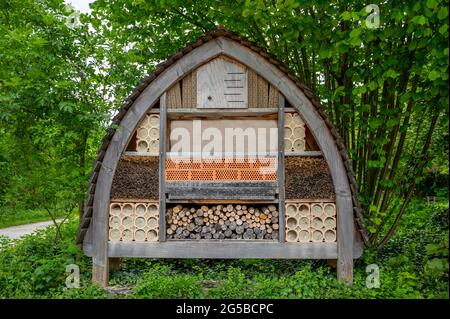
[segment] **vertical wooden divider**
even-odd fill
[[[279,194],[278,202],[279,202],[279,242],[285,242],[285,179],[284,160],[285,156],[284,151],[284,122],[285,100],[284,96],[281,94],[279,94],[278,101],[278,164],[277,171]]]
[[[165,216],[166,212],[166,202],[165,179],[165,170],[166,148],[167,108],[167,98],[166,93],[163,93],[160,99],[160,136],[159,159],[159,220],[159,241],[166,241],[166,220]]]

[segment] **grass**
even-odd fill
[[[0,229],[9,227],[38,222],[47,221],[52,219],[50,217],[46,210],[10,210],[2,209],[0,212]],[[57,215],[58,218],[62,217],[65,215],[62,213]]]

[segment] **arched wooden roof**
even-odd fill
[[[77,243],[81,245],[93,218],[95,196],[99,191],[97,186],[102,167],[112,177],[117,163],[105,164],[105,156],[110,146],[114,147],[114,154],[121,154],[124,149],[117,149],[126,147],[126,143],[111,143],[117,135],[117,140],[122,139],[119,135],[124,135],[119,129],[127,131],[125,135],[131,135],[141,117],[134,113],[125,118],[129,112],[133,112],[132,106],[136,104],[145,105],[149,109],[155,104],[160,95],[153,97],[153,102],[148,101],[145,95],[152,94],[147,89],[151,84],[167,89],[174,83],[157,83],[160,74],[176,65],[175,75],[179,78],[193,70],[184,69],[183,64],[177,64],[181,59],[201,46],[206,54],[203,59],[201,58],[190,65],[205,63],[209,59],[220,54],[228,55],[230,50],[238,50],[243,48],[264,59],[272,66],[272,79],[265,78],[279,89],[305,119],[306,123],[310,125],[307,119],[319,116],[325,124],[325,129],[320,128],[315,134],[320,134],[330,135],[336,147],[338,155],[341,160],[335,161],[342,163],[345,169],[347,186],[340,187],[336,180],[336,176],[332,176],[334,181],[337,199],[338,201],[340,195],[345,196],[350,195],[356,225],[363,240],[366,244],[368,240],[362,217],[360,204],[358,198],[358,190],[354,172],[343,140],[327,115],[322,109],[318,100],[308,88],[278,59],[256,44],[237,34],[221,28],[201,36],[197,41],[188,45],[162,63],[158,65],[154,71],[146,77],[142,79],[140,83],[125,101],[112,121],[111,126],[107,130],[97,154],[90,177],[85,209],[80,223],[80,227],[77,236]],[[246,61],[241,61],[258,72],[259,64],[247,54]],[[295,96],[295,92],[288,93],[293,83],[307,100]],[[333,162],[331,153],[327,156],[326,151],[324,155],[329,166],[339,164]],[[107,196],[109,201],[109,189],[100,195]],[[303,105],[304,103],[313,105],[313,110]],[[289,97],[291,94],[296,97],[296,101],[291,101]],[[349,185],[350,194],[345,194]],[[240,57],[245,59],[245,54]],[[325,146],[322,142],[321,149]],[[120,127],[118,130],[112,127]],[[238,59],[239,57],[231,56]]]

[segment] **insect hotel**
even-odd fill
[[[139,85],[127,99],[112,122],[114,128],[109,128],[98,152],[90,178],[85,210],[81,222],[77,240],[93,261],[93,280],[107,286],[110,264],[122,257],[176,258],[273,258],[337,260],[337,276],[351,285],[353,274],[353,259],[361,257],[365,236],[353,168],[342,139],[310,91],[278,60],[261,48],[238,35],[219,28],[187,46],[163,63]]]

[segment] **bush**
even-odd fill
[[[164,299],[187,298],[191,299],[196,298],[200,298],[204,297],[201,284],[201,278],[193,275],[177,274],[171,272],[169,268],[165,266],[155,266],[152,270],[146,273],[141,280],[138,281],[134,291],[135,297],[144,298]]]

